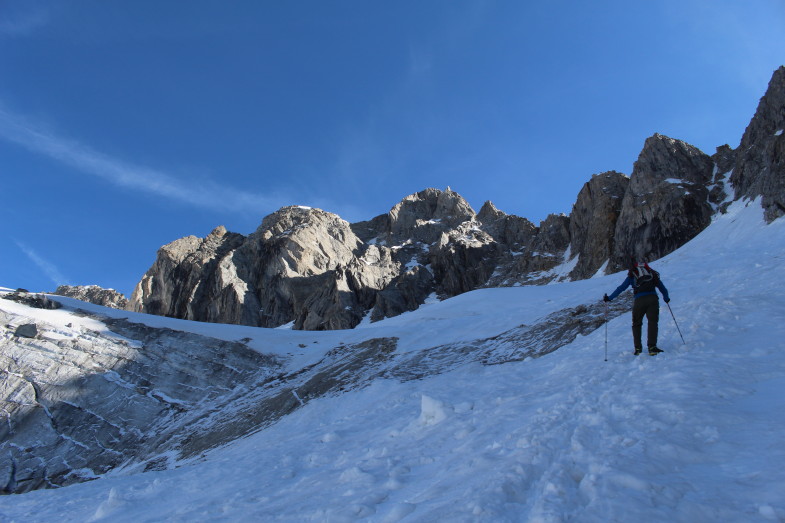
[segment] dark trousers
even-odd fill
[[[658,335],[659,301],[657,294],[653,294],[640,297],[635,299],[632,312],[632,329],[634,345],[635,349],[641,349],[642,326],[644,315],[647,319],[648,326],[647,333],[647,347],[656,347]]]

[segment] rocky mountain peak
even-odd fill
[[[646,140],[643,149],[634,165],[628,188],[623,199],[614,237],[614,253],[610,268],[617,270],[626,267],[630,257],[651,260],[657,259],[673,251],[691,239],[708,225],[714,211],[709,201],[709,186],[714,170],[714,163],[710,157],[692,145],[660,134],[656,134]]]
[[[570,215],[551,215],[537,226],[522,217],[506,214],[487,201],[477,215],[467,201],[452,189],[427,188],[404,198],[387,212],[367,221],[349,224],[336,215],[321,210],[297,206],[285,207],[264,218],[258,230],[247,237],[217,228],[204,239],[189,236],[162,247],[153,266],[143,278],[131,299],[134,310],[191,319],[273,327],[289,324],[303,329],[352,328],[368,315],[374,321],[417,308],[432,293],[445,298],[480,287],[546,283],[566,279],[580,279],[624,269],[631,256],[653,261],[675,250],[706,228],[715,212],[722,212],[729,203],[725,186],[728,175],[739,199],[761,196],[766,218],[772,220],[785,212],[785,67],[777,70],[737,150],[722,145],[712,157],[683,141],[657,133],[647,139],[629,177],[614,170],[595,175],[582,187]]]
[[[398,245],[408,240],[412,240],[427,244],[431,244],[438,240],[443,232],[475,217],[475,213],[466,200],[457,193],[449,189],[443,192],[432,187],[408,196],[390,210],[386,221],[389,228],[386,241],[391,245]]]
[[[488,223],[505,217],[507,215],[500,210],[491,202],[493,201],[487,200],[483,205],[477,215],[477,220],[483,223]]]
[[[313,225],[322,224],[329,222],[342,221],[339,216],[315,208],[300,206],[288,206],[280,209],[264,218],[256,233],[264,234],[270,237],[286,233],[291,233],[303,228]]]
[[[711,179],[713,163],[709,157],[697,148],[683,141],[675,139],[659,134],[655,134],[646,140],[638,159],[635,163],[631,177],[630,189],[637,194],[645,194],[655,189],[657,185],[668,180],[678,180],[683,183],[706,185]]]
[[[741,150],[774,135],[778,131],[785,129],[785,66],[780,66],[774,73],[770,81],[766,92],[759,102],[756,112],[745,131],[740,144]]]
[[[225,226],[221,225],[212,230],[210,234],[209,235],[210,237],[223,238],[227,233],[228,232]]]
[[[737,150],[736,161],[730,180],[735,190],[735,197],[753,199],[761,196],[766,220],[771,221],[785,214],[785,67],[781,66],[774,74],[764,95],[761,99],[755,114],[743,135],[740,146]]]
[[[615,245],[615,234],[610,232],[615,230],[617,221],[622,209],[622,205],[630,180],[625,174],[614,171],[593,175],[590,181],[584,184],[570,213],[569,234],[571,241],[571,254],[580,256],[576,265],[570,275],[575,279],[582,279],[591,277],[612,257]]]
[[[159,255],[164,255],[173,260],[181,261],[190,254],[198,249],[202,245],[203,240],[193,235],[191,235],[173,241],[162,246],[159,250]]]
[[[447,190],[438,194],[437,201],[437,206],[433,218],[445,221],[448,226],[457,226],[466,221],[474,219],[476,215],[473,209],[465,199],[457,193],[448,188]]]

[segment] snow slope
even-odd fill
[[[666,306],[661,310],[660,343],[665,355],[632,357],[628,313],[607,324],[609,361],[604,361],[606,331],[604,327],[544,357],[489,367],[473,363],[447,373],[415,381],[376,380],[370,387],[312,401],[268,429],[227,445],[175,470],[132,474],[119,471],[92,482],[62,488],[0,498],[0,520],[5,521],[489,521],[785,521],[785,315],[785,300],[779,287],[785,279],[785,219],[765,226],[759,204],[737,202],[696,239],[655,264],[672,296],[671,305],[687,342],[683,345]],[[250,337],[255,348],[286,355],[293,367],[319,357],[323,347],[380,336],[399,336],[399,351],[420,351],[445,343],[490,336],[561,309],[596,300],[622,282],[622,274],[542,287],[480,290],[354,331],[311,333],[210,325],[141,316],[134,319],[231,339]]]

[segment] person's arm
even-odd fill
[[[658,279],[656,286],[660,291],[662,295],[665,302],[667,303],[670,301],[669,294],[666,288],[662,282],[662,281]]]
[[[614,299],[622,292],[626,289],[632,284],[633,280],[629,275],[620,286],[608,297],[610,302]]]

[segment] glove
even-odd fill
[[[664,300],[666,304],[670,302],[670,298],[668,297],[669,298],[664,298]]]
[[[607,294],[606,293],[603,297],[603,301],[608,302],[610,302],[611,301]]]

